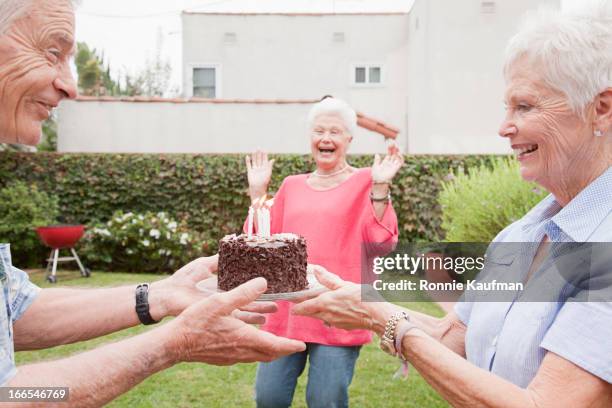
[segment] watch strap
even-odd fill
[[[150,314],[148,299],[148,294],[150,285],[147,283],[143,283],[136,286],[135,297],[135,309],[137,314],[140,321],[143,325],[151,325],[159,322],[153,319]]]

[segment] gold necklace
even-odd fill
[[[316,169],[312,174],[312,175],[317,177],[324,178],[330,178],[337,175],[342,173],[347,170],[350,167],[347,163],[343,168],[333,173],[329,174],[320,174]]]

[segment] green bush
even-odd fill
[[[180,223],[169,217],[165,212],[153,213],[149,212],[142,214],[124,213],[118,210],[107,223],[100,223],[87,231],[81,252],[89,267],[106,270],[118,270],[132,272],[154,272],[173,271],[183,264],[197,257],[201,244],[198,234],[189,231],[185,223]]]
[[[39,239],[35,231],[35,227],[50,225],[55,223],[58,215],[58,201],[56,197],[41,191],[34,185],[30,186],[23,182],[17,181],[0,190],[0,242],[11,243],[13,263],[20,265],[39,265],[44,261],[47,251]]]
[[[221,237],[241,230],[249,204],[244,155],[69,154],[51,153],[26,153],[2,152],[0,156],[0,186],[8,179],[18,179],[30,184],[36,184],[40,190],[58,195],[62,221],[90,225],[108,221],[117,210],[141,214],[162,211],[178,221],[185,222],[190,230],[200,233],[204,242],[202,255],[213,254]],[[441,182],[449,173],[490,165],[493,156],[406,156],[406,163],[394,181],[392,189],[393,204],[398,216],[401,241],[434,241],[442,238],[441,209],[437,200]],[[270,189],[271,194],[277,190],[283,178],[289,175],[309,172],[316,168],[310,155],[273,155],[276,162]],[[373,155],[355,155],[348,158],[351,164],[358,167],[371,167]]]
[[[518,162],[511,159],[499,159],[494,162],[492,167],[484,166],[472,170],[469,175],[461,171],[449,178],[450,181],[444,183],[439,197],[439,201],[442,208],[442,227],[446,233],[446,240],[450,242],[489,242],[504,228],[520,218],[548,194],[534,183],[525,182],[520,175]]]

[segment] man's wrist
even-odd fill
[[[154,321],[159,321],[168,316],[172,315],[170,304],[170,291],[167,287],[167,279],[157,281],[150,284],[148,297],[149,305],[149,312]]]
[[[180,354],[182,348],[177,339],[181,336],[177,336],[177,332],[174,321],[172,321],[156,328],[150,332],[155,338],[156,343],[161,347],[163,358],[163,365],[168,368],[183,361]]]

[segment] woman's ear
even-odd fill
[[[595,107],[595,119],[593,125],[595,133],[599,132],[603,135],[607,134],[612,128],[612,88],[608,88],[602,92],[598,95]]]

